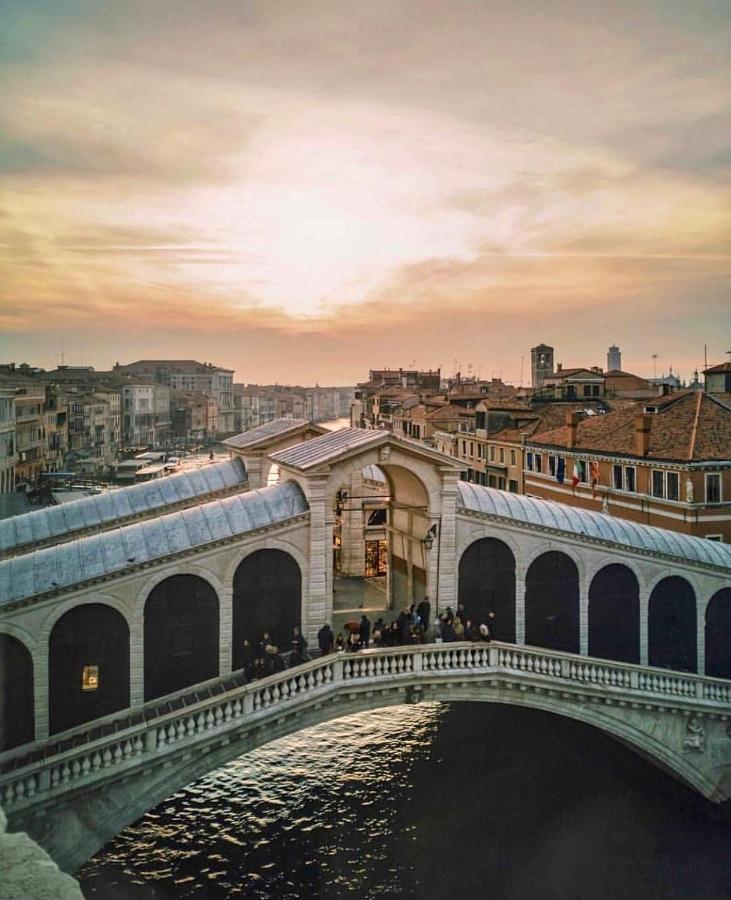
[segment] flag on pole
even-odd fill
[[[559,484],[563,484],[565,476],[565,457],[559,457],[557,462],[556,473],[556,478]]]
[[[580,481],[580,477],[577,463],[575,462],[573,467],[572,486],[575,488]]]
[[[592,493],[593,499],[596,495],[596,488],[599,483],[599,477],[600,475],[598,461],[591,461],[590,466]]]

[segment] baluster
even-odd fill
[[[102,766],[102,758],[98,750],[92,755],[92,767],[94,771],[98,771]],[[53,778],[53,771],[52,773],[52,780]]]
[[[83,759],[81,765],[81,773],[84,777],[88,775],[91,768],[91,762],[87,754]]]
[[[136,756],[142,753],[144,748],[144,743],[140,734],[137,734],[135,738],[133,748]],[[192,724],[192,717],[191,719],[191,726]]]

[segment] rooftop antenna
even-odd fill
[[[61,342],[61,366],[64,366],[64,358],[65,360],[64,353],[64,342],[62,337]]]
[[[653,364],[653,378],[656,378],[656,360],[657,360],[659,356],[656,352],[652,354]]]
[[[523,384],[524,370],[524,357],[525,356],[521,355],[520,376],[520,387],[522,388]]]

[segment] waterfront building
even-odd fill
[[[604,509],[617,516],[719,541],[731,541],[731,397],[689,390],[638,405],[632,403],[601,415],[592,410],[566,412],[564,424],[534,433],[525,443],[524,486],[526,493],[588,509]]]
[[[233,386],[233,371],[207,362],[201,363],[195,360],[141,360],[133,363],[123,365],[116,363],[112,371],[121,374],[127,374],[137,378],[145,377],[176,391],[202,393],[215,399],[216,420],[213,426],[215,435],[228,435],[235,433],[234,420],[235,412]]]
[[[15,404],[15,390],[11,387],[0,383],[0,494],[7,494],[15,491],[16,441]]]

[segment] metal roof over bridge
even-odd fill
[[[233,449],[240,449],[252,450],[266,445],[274,439],[283,438],[300,432],[305,433],[309,431],[315,434],[327,434],[327,429],[317,425],[307,419],[299,419],[280,417],[262,425],[227,439],[222,442],[224,446]]]
[[[731,569],[731,547],[725,544],[627,520],[602,513],[581,509],[551,501],[499,490],[471,483],[459,482],[460,505],[465,509],[514,522],[540,526],[568,533],[574,536],[584,536],[631,548],[662,554],[681,560]]]
[[[246,469],[240,460],[235,459],[191,469],[156,480],[125,487],[76,500],[57,506],[40,509],[0,521],[0,552],[7,552],[31,544],[101,525],[151,512],[243,484],[246,479]]]
[[[154,560],[286,521],[307,512],[309,507],[300,487],[292,481],[260,490],[237,494],[95,534],[0,561],[0,606],[123,571]]]

